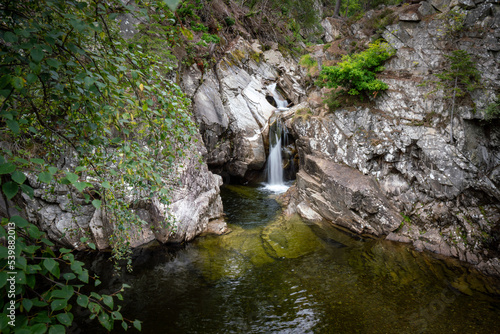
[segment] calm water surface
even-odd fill
[[[224,236],[204,236],[175,251],[160,247],[145,249],[136,254],[133,272],[116,278],[110,275],[110,264],[103,256],[93,260],[92,269],[99,273],[109,292],[125,282],[133,287],[126,292],[122,312],[126,317],[143,321],[143,333],[500,333],[500,287],[498,282],[482,276],[457,262],[438,260],[435,255],[416,252],[407,246],[379,240],[360,238],[326,224],[307,224],[297,218],[285,221],[279,217],[279,206],[265,190],[256,187],[226,186],[222,189],[224,205],[232,232]],[[80,324],[81,332],[102,331],[87,324]]]

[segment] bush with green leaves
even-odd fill
[[[105,329],[112,330],[117,320],[125,330],[133,326],[140,331],[142,322],[124,318],[120,311],[121,307],[117,304],[117,300],[123,300],[122,292],[128,287],[125,283],[121,289],[111,294],[101,294],[88,291],[87,287],[91,284],[96,287],[101,283],[98,276],[90,276],[88,270],[83,267],[84,263],[75,259],[72,249],[61,248],[57,251],[53,250],[55,244],[47,239],[46,235],[35,226],[16,214],[9,219],[3,218],[0,227],[0,237],[5,238],[9,246],[0,246],[0,266],[2,270],[0,274],[0,306],[3,311],[0,317],[0,332],[5,333],[24,333],[28,334],[39,333],[65,333],[67,328],[71,326],[74,318],[73,311],[75,307],[86,308],[91,319],[96,318]],[[0,164],[0,171],[4,172],[12,164]],[[8,175],[13,179],[19,181],[15,176],[23,173],[15,171]],[[11,308],[15,309],[16,317],[9,317]],[[15,241],[15,247],[9,249],[10,241]],[[89,243],[90,248],[95,248],[95,244]],[[82,237],[82,242],[88,241]]]
[[[498,96],[497,94],[495,101],[489,104],[484,111],[485,116],[485,120],[490,121],[494,119],[496,119],[500,117],[500,93]]]
[[[439,80],[433,82],[436,86],[436,90],[443,90],[445,98],[462,97],[471,92],[481,87],[480,80],[481,80],[480,73],[477,69],[475,63],[471,58],[467,51],[463,50],[455,50],[445,56],[446,60],[443,70],[435,75]]]
[[[324,66],[320,74],[319,84],[326,87],[336,89],[340,87],[344,88],[342,92],[351,95],[358,95],[363,94],[375,96],[378,91],[386,90],[389,86],[376,78],[376,73],[380,72],[384,70],[383,63],[395,54],[395,50],[388,44],[384,42],[375,42],[369,46],[367,50],[356,54],[343,56],[342,61],[334,66]]]
[[[141,227],[145,223],[131,210],[134,204],[156,198],[168,207],[171,188],[175,183],[175,162],[190,147],[195,128],[188,110],[188,101],[177,86],[162,75],[171,69],[159,57],[122,38],[118,29],[117,15],[131,11],[147,20],[156,20],[169,14],[173,1],[151,1],[146,5],[124,6],[120,0],[92,1],[41,0],[37,1],[5,1],[0,4],[0,134],[2,142],[0,156],[1,193],[7,206],[0,231],[0,237],[9,237],[9,232],[16,235],[14,268],[10,268],[9,258],[1,257],[0,267],[2,271],[0,278],[3,314],[0,323],[2,334],[14,330],[6,322],[8,286],[4,272],[16,272],[17,281],[13,298],[17,311],[16,333],[61,333],[70,325],[73,318],[71,311],[75,303],[85,308],[109,331],[115,320],[123,321],[112,297],[122,298],[119,292],[110,296],[82,292],[89,281],[89,275],[69,249],[58,249],[37,227],[9,210],[16,204],[18,212],[22,212],[23,196],[33,198],[35,185],[44,185],[49,188],[64,187],[70,191],[73,207],[77,210],[80,205],[91,205],[106,212],[106,217],[115,230],[109,240],[115,260],[126,259],[130,249],[130,225]],[[0,252],[9,256],[8,239],[0,239],[4,242]],[[130,322],[139,328],[141,322]],[[87,247],[96,248],[90,242]],[[121,325],[128,327],[127,320]],[[169,219],[167,211],[165,222]]]

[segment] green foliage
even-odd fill
[[[302,56],[299,62],[299,64],[309,69],[315,66],[317,66],[317,61],[312,58],[310,54],[307,54]]]
[[[500,94],[496,96],[496,100],[488,105],[484,112],[485,114],[485,120],[490,121],[493,119],[499,118],[500,116]]]
[[[208,32],[209,29],[204,24],[200,23],[196,23],[191,25],[191,29],[194,31],[204,32]]]
[[[220,38],[216,35],[204,33],[201,37],[202,40],[208,43],[213,43],[218,44],[220,42]]]
[[[116,19],[119,11],[134,10],[134,15],[141,15],[156,27],[162,26],[161,21],[173,17],[163,1],[152,1],[145,8],[124,7],[120,0],[98,1],[41,0],[37,1],[11,1],[0,5],[0,118],[0,133],[3,143],[0,158],[0,171],[3,197],[18,203],[21,192],[33,198],[33,182],[38,182],[49,191],[62,188],[70,191],[71,207],[78,213],[80,205],[91,204],[97,209],[104,209],[115,230],[110,242],[115,260],[126,259],[130,251],[129,230],[133,224],[140,228],[144,223],[131,208],[134,203],[148,201],[154,198],[168,206],[170,189],[175,182],[175,162],[189,148],[195,128],[187,111],[189,102],[176,85],[165,79],[164,74],[171,69],[154,52],[124,40],[119,34]],[[17,309],[16,330],[23,328],[33,332],[63,332],[72,322],[71,306],[76,303],[90,311],[107,330],[111,330],[115,320],[123,321],[113,297],[121,298],[120,292],[111,295],[85,294],[77,281],[88,284],[89,278],[95,280],[69,250],[52,251],[53,245],[37,227],[17,216],[2,220],[1,236],[6,236],[7,230],[16,230],[15,268],[17,279],[15,298]],[[3,314],[0,323],[4,334],[12,329],[6,326],[5,272],[10,263],[2,256],[0,278]],[[124,320],[133,325],[140,329],[140,322]],[[89,248],[95,249],[95,244],[88,243]],[[178,33],[170,30],[172,36]]]
[[[396,20],[397,18],[393,11],[389,8],[387,8],[382,11],[376,15],[374,15],[369,19],[365,22],[365,27],[371,30],[378,32],[382,31],[386,26],[393,24]]]
[[[234,18],[228,16],[224,18],[224,23],[225,21],[226,26],[230,27],[234,25],[236,22]]]
[[[444,31],[446,37],[454,37],[464,28],[466,15],[466,11],[461,9],[456,10],[454,9],[440,15],[441,19],[442,18],[444,22]]]
[[[335,89],[339,87],[343,87],[345,93],[352,95],[357,95],[363,93],[376,95],[377,92],[389,88],[386,84],[376,78],[376,73],[380,72],[384,69],[382,64],[393,55],[395,51],[386,43],[377,42],[371,45],[368,49],[360,53],[352,55],[345,55],[340,63],[335,66],[324,66],[320,74],[320,84],[330,88]]]
[[[466,95],[466,93],[471,92],[476,89],[481,87],[480,82],[480,74],[475,65],[475,63],[467,52],[463,50],[456,50],[445,56],[447,60],[445,67],[442,72],[434,75],[440,80],[434,82],[436,85],[438,90],[443,90],[446,98],[451,98],[454,96],[458,98]]]
[[[83,262],[76,260],[72,250],[63,248],[53,252],[54,245],[39,228],[18,215],[7,218],[2,218],[0,226],[0,238],[5,238],[4,246],[0,246],[0,306],[2,313],[0,317],[0,332],[5,333],[19,332],[36,333],[55,332],[64,333],[72,323],[74,317],[72,311],[76,305],[89,310],[91,319],[96,318],[106,330],[112,330],[116,321],[120,321],[125,327],[136,322],[122,317],[119,306],[115,304],[115,299],[123,300],[122,294],[125,286],[111,295],[84,292],[84,286],[91,284],[96,287],[100,282],[97,276],[90,276],[88,270],[83,267]],[[25,183],[26,175],[12,163],[0,157],[0,170],[4,184],[15,183],[15,191],[11,192],[4,189],[2,195],[10,199],[19,191],[24,191],[28,196],[33,197],[33,189]],[[96,249],[94,244],[88,243],[89,247]],[[86,243],[87,239],[82,237],[81,242]]]
[[[144,21],[137,26],[139,30],[131,39],[129,45],[140,45],[143,53],[153,55],[155,55],[158,59],[176,61],[176,59],[171,53],[170,48],[181,45],[182,41],[182,35],[180,27],[176,23],[176,18],[174,13],[169,10],[161,1],[156,8],[144,8],[148,15],[149,19]]]

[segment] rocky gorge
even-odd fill
[[[196,64],[179,68],[178,83],[192,102],[193,117],[199,128],[199,143],[191,147],[194,153],[178,164],[179,183],[175,183],[170,211],[175,220],[174,230],[157,225],[168,215],[166,207],[154,201],[138,204],[134,209],[148,225],[130,233],[134,248],[156,239],[162,243],[188,241],[205,232],[226,233],[219,187],[224,183],[261,180],[269,147],[269,127],[276,117],[282,117],[294,141],[293,157],[299,166],[295,184],[282,197],[285,215],[298,214],[308,221],[327,221],[355,232],[412,244],[415,248],[458,258],[491,275],[500,275],[499,245],[500,237],[500,135],[497,118],[486,120],[484,110],[493,102],[500,89],[499,44],[500,32],[500,5],[494,1],[434,0],[390,8],[394,20],[377,31],[367,29],[368,21],[387,9],[368,12],[357,24],[330,17],[322,21],[324,44],[308,47],[309,54],[316,62],[313,68],[301,66],[297,57],[275,43],[262,43],[244,33],[231,40],[226,40],[220,57],[213,66],[202,71]],[[329,92],[314,85],[315,76],[322,65],[334,64],[344,54],[366,46],[377,38],[384,38],[397,52],[387,63],[380,77],[390,88],[362,104],[330,110],[324,101]],[[54,239],[81,250],[80,238],[88,235],[101,250],[109,247],[108,238],[114,231],[104,212],[88,205],[76,213],[68,206],[68,189],[61,188],[50,194],[32,179],[36,199],[25,198],[29,220],[36,223]],[[449,100],[438,92],[432,95],[433,86],[425,82],[442,69],[451,46],[465,50],[475,59],[484,86],[470,94],[470,100],[458,105],[452,118]],[[464,25],[451,45],[444,30],[451,11],[461,13]],[[290,110],[277,112],[268,86],[273,83],[288,103]],[[201,165],[196,156],[202,157]]]
[[[268,83],[276,82],[293,107],[282,115],[294,138],[300,165],[296,183],[285,197],[287,215],[298,212],[304,219],[327,220],[356,232],[384,236],[389,240],[412,243],[416,248],[455,257],[475,265],[483,271],[497,276],[500,272],[498,255],[499,225],[500,218],[498,119],[487,120],[484,111],[494,100],[500,86],[498,60],[499,6],[493,2],[424,2],[392,8],[394,21],[372,36],[362,21],[349,26],[344,21],[328,18],[323,21],[325,44],[309,48],[310,54],[320,66],[339,59],[348,50],[382,36],[397,52],[386,64],[380,78],[389,85],[389,89],[362,106],[354,106],[330,111],[323,101],[328,92],[311,86],[311,75],[291,57],[283,55],[276,47],[264,52],[257,41],[247,42],[242,37],[232,42],[222,61],[202,78],[193,67],[184,78],[185,91],[193,96],[194,112],[207,148],[207,163],[217,173],[249,179],[253,171],[261,170],[266,158],[268,121],[274,109],[269,103]],[[437,93],[432,94],[433,86],[426,82],[442,69],[452,46],[445,28],[451,13],[459,12],[465,24],[454,42],[457,48],[468,51],[476,61],[484,88],[471,92],[471,100],[458,106],[451,121],[450,100]],[[380,14],[381,10],[367,13],[365,17],[369,20]],[[202,82],[198,87],[193,87],[193,82]],[[450,141],[453,121],[453,137]]]

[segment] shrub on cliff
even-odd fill
[[[380,72],[384,70],[383,63],[396,53],[387,43],[379,42],[375,42],[369,46],[367,50],[356,54],[343,56],[342,61],[335,66],[325,66],[320,73],[319,84],[326,87],[335,89],[339,87],[343,88],[342,92],[351,95],[357,95],[364,94],[375,97],[379,91],[386,90],[389,86],[376,78],[376,73]]]

